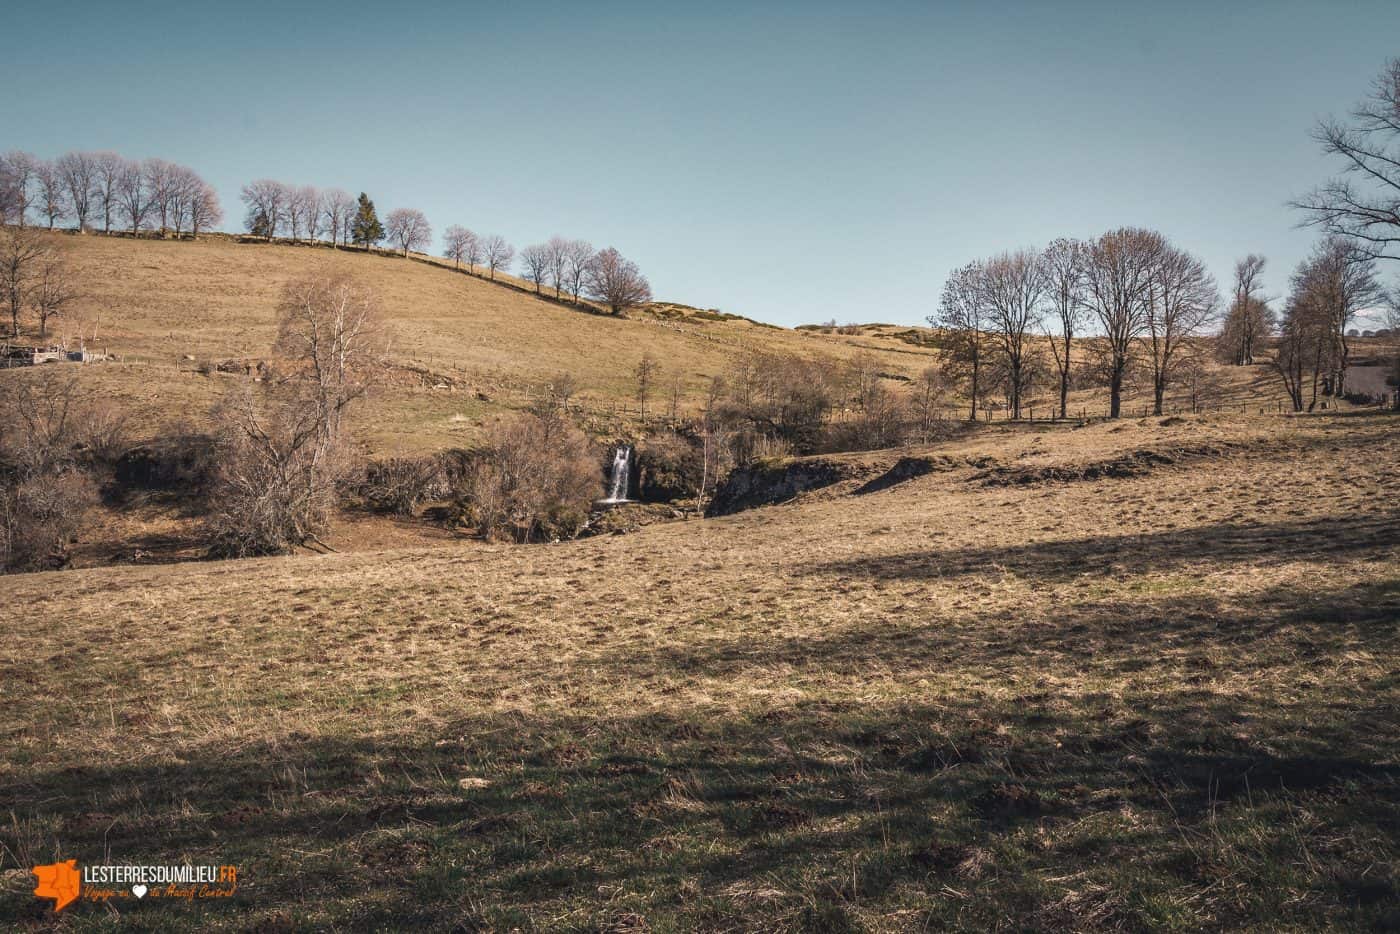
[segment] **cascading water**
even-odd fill
[[[630,502],[627,495],[630,487],[630,458],[632,451],[631,447],[623,445],[616,449],[611,470],[609,496],[601,502],[610,504]]]

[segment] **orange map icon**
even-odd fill
[[[78,898],[80,891],[80,875],[74,858],[64,862],[33,867],[32,871],[39,881],[33,893],[38,897],[55,899],[54,911],[59,911]]]

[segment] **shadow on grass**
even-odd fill
[[[1041,541],[1023,545],[919,551],[890,555],[873,555],[811,565],[802,570],[810,576],[865,577],[888,580],[953,578],[1002,571],[1037,580],[1059,581],[1092,574],[1102,576],[1176,571],[1191,565],[1219,567],[1285,557],[1325,560],[1385,553],[1400,543],[1400,514],[1392,508],[1380,508],[1368,515],[1248,524],[1227,523],[1132,535],[1103,535],[1086,538]]]
[[[970,686],[929,701],[853,700],[609,715],[463,714],[455,723],[370,735],[297,735],[232,747],[210,744],[134,764],[94,762],[0,772],[0,795],[14,815],[0,833],[9,854],[97,862],[203,861],[239,864],[243,888],[234,900],[121,905],[122,924],[138,928],[215,926],[494,929],[517,927],[730,927],[842,930],[874,914],[937,927],[986,928],[1015,920],[1028,929],[1311,925],[1380,926],[1400,919],[1400,773],[1394,699],[1400,682],[1394,675],[1350,685],[1302,684],[1287,698],[1185,678],[1065,696],[1048,688],[1008,697]],[[1270,667],[1269,650],[1249,651],[1286,627],[1291,651],[1308,645],[1318,666],[1340,665],[1359,639],[1375,653],[1394,653],[1400,581],[1317,594],[1277,593],[1247,614],[1209,613],[1174,599],[1156,601],[1152,625],[1138,630],[1105,611],[1042,633],[1058,652],[1073,653],[1095,640],[1097,659],[1149,666],[1165,641],[1210,665]],[[1002,660],[1002,635],[983,622],[937,646],[935,635],[867,628],[817,640],[766,640],[761,663],[802,663],[830,672],[875,659],[888,666],[951,650],[962,668]],[[617,660],[620,672],[668,663],[715,678],[751,661],[722,645],[707,653]],[[0,921],[37,925],[46,915],[39,899],[10,897],[0,907]],[[78,904],[67,913],[80,928],[116,926],[95,905]],[[41,827],[60,852],[36,851],[23,827]],[[969,633],[978,628],[988,644],[980,657]]]

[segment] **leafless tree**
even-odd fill
[[[911,403],[916,419],[922,443],[928,443],[932,434],[935,423],[940,420],[942,410],[949,388],[947,376],[942,368],[936,365],[929,365],[913,381],[911,397]]]
[[[191,183],[188,204],[188,219],[192,237],[197,238],[201,230],[211,228],[223,220],[222,208],[217,193],[212,186],[195,176]]]
[[[1326,356],[1331,365],[1323,378],[1324,392],[1336,396],[1344,396],[1347,369],[1350,364],[1350,344],[1346,333],[1356,313],[1383,299],[1384,293],[1375,275],[1375,261],[1372,251],[1340,236],[1332,236],[1320,243],[1295,277],[1294,292],[1304,294],[1314,314],[1324,315],[1330,330],[1330,347]]]
[[[420,251],[430,244],[432,235],[431,228],[425,215],[420,210],[401,208],[391,211],[387,216],[385,226],[387,237],[401,249],[406,258],[411,251]]]
[[[572,398],[578,393],[578,383],[575,377],[568,373],[560,372],[551,378],[544,388],[544,398],[548,407],[555,408],[567,415]]]
[[[489,267],[492,281],[498,269],[503,272],[508,272],[516,251],[504,238],[498,235],[490,235],[481,242],[483,262]]]
[[[1148,296],[1154,270],[1164,246],[1163,236],[1152,231],[1133,228],[1122,228],[1103,235],[1089,245],[1085,266],[1085,293],[1088,306],[1101,327],[1105,374],[1110,389],[1110,417],[1119,418],[1125,377],[1132,359],[1136,343],[1148,325]]]
[[[646,403],[659,376],[659,363],[647,352],[642,357],[633,372],[636,394],[639,404],[640,419],[645,425],[646,417]]]
[[[28,302],[31,288],[38,266],[48,251],[49,245],[44,236],[30,228],[12,227],[0,229],[0,297],[4,301],[11,318],[11,336],[18,338],[20,317]]]
[[[1308,368],[1312,366],[1312,406],[1316,403],[1317,388],[1329,344],[1330,328],[1318,306],[1308,300],[1306,295],[1295,292],[1286,305],[1272,363],[1281,379],[1294,411],[1299,412],[1310,406],[1306,400]]]
[[[980,381],[985,352],[985,333],[989,312],[985,305],[984,268],[980,262],[972,262],[954,271],[945,283],[937,313],[928,318],[929,325],[941,330],[940,343],[948,355],[951,368],[968,382],[971,403],[970,420],[976,420],[981,387]]]
[[[444,257],[454,260],[454,267],[460,269],[461,264],[466,258],[472,243],[476,239],[475,234],[460,225],[453,225],[448,227],[444,233]]]
[[[1086,246],[1078,240],[1062,238],[1051,242],[1042,254],[1049,310],[1045,334],[1059,380],[1059,409],[1061,418],[1068,417],[1068,396],[1073,370],[1073,341],[1085,314],[1084,299],[1084,267]]]
[[[288,190],[285,184],[269,179],[260,179],[243,186],[240,197],[246,208],[245,224],[250,233],[265,235],[270,243],[276,235],[277,229],[284,224],[287,210]]]
[[[217,418],[221,427],[213,511],[209,524],[216,551],[228,555],[270,553],[318,539],[328,525],[336,483],[344,468],[344,415],[348,407],[363,396],[381,362],[384,344],[377,303],[373,293],[355,280],[345,276],[314,276],[288,283],[280,305],[277,348],[289,371],[263,386],[262,399],[255,395],[251,383],[237,387],[222,404]]]
[[[47,338],[49,321],[63,314],[80,296],[74,271],[59,249],[51,247],[38,259],[28,298],[38,320],[41,338]]]
[[[158,222],[158,229],[162,234],[171,227],[170,216],[178,188],[178,167],[162,159],[156,158],[148,158],[141,163],[141,180],[144,188],[147,205],[146,213]]]
[[[82,152],[69,152],[60,157],[56,163],[59,174],[67,190],[67,198],[74,218],[80,231],[86,229],[91,212],[97,180],[97,166],[93,154]]]
[[[145,173],[141,163],[127,162],[117,182],[117,195],[119,207],[132,233],[136,235],[145,224],[153,207]]]
[[[1044,267],[1037,252],[1032,249],[997,255],[983,264],[982,287],[992,333],[1007,367],[1008,398],[1012,417],[1019,420],[1021,414],[1022,392],[1026,385],[1026,363],[1030,340],[1041,322],[1043,301],[1048,285]]]
[[[587,284],[590,296],[604,304],[615,314],[622,314],[628,309],[651,301],[652,296],[649,284],[636,265],[622,256],[616,249],[610,247],[597,252],[587,270]]]
[[[35,171],[39,161],[33,155],[15,149],[0,156],[0,202],[0,221],[23,227],[26,222],[27,213],[35,198]]]
[[[1292,204],[1306,213],[1306,224],[1321,227],[1326,233],[1353,241],[1360,252],[1368,257],[1400,260],[1400,58],[1391,59],[1375,81],[1371,94],[1352,111],[1350,125],[1331,118],[1319,122],[1313,134],[1326,153],[1342,158],[1345,176],[1332,180]]]
[[[727,394],[727,387],[723,376],[715,376],[710,379],[700,423],[702,468],[696,500],[697,513],[703,515],[707,498],[730,460],[729,439],[730,434],[722,408],[722,404]]]
[[[96,181],[95,192],[98,205],[102,213],[105,232],[110,233],[113,219],[119,208],[119,185],[127,170],[127,161],[116,152],[104,151],[93,154]]]
[[[556,300],[560,298],[565,281],[568,265],[569,241],[562,237],[556,236],[550,239],[545,246],[547,259],[547,275],[554,288]]]
[[[1201,261],[1183,250],[1164,242],[1153,267],[1147,295],[1146,341],[1152,367],[1154,415],[1163,415],[1165,391],[1183,365],[1184,357],[1193,348],[1191,342],[1215,317],[1219,303],[1219,294],[1215,281]]]
[[[314,186],[289,187],[286,192],[285,216],[290,236],[294,242],[303,238],[314,241],[320,220],[320,194]]]
[[[1273,314],[1260,294],[1262,290],[1261,275],[1266,263],[1265,257],[1255,254],[1250,254],[1236,263],[1234,272],[1233,301],[1226,315],[1220,341],[1222,356],[1235,365],[1252,365],[1255,361],[1255,353],[1262,348],[1274,329]]]
[[[320,200],[320,210],[324,225],[331,238],[332,247],[347,242],[345,234],[354,216],[356,205],[355,198],[343,189],[333,188],[322,192]]]
[[[47,220],[48,229],[53,230],[58,220],[66,216],[69,210],[66,185],[56,163],[46,160],[37,160],[35,167],[35,176],[37,188],[37,201],[40,211]]]
[[[468,519],[488,538],[502,533],[522,542],[572,538],[586,525],[591,505],[602,493],[597,454],[586,435],[567,421],[559,411],[549,410],[495,425],[488,433],[481,458],[476,462],[469,478],[469,495],[465,510]]]
[[[525,267],[525,279],[534,283],[537,295],[541,292],[542,287],[546,280],[550,269],[550,255],[548,246],[544,244],[528,245],[522,249],[520,254]]]
[[[586,241],[576,239],[567,242],[565,247],[564,280],[575,304],[579,302],[581,293],[595,254],[592,245]]]

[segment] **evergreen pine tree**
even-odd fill
[[[371,245],[376,244],[384,238],[385,231],[378,217],[373,203],[363,191],[358,197],[358,207],[352,229],[353,242],[363,245],[366,251],[370,250]]]

